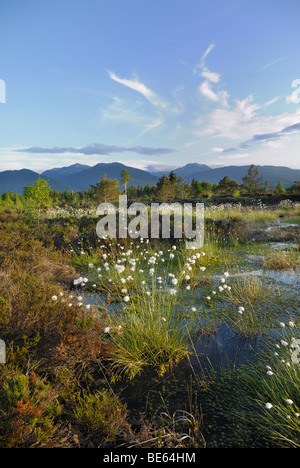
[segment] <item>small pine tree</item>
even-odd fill
[[[30,185],[28,185],[25,187],[23,192],[25,200],[27,203],[29,208],[31,208],[37,213],[38,219],[38,225],[40,221],[41,210],[51,206],[53,202],[52,197],[52,191],[47,181],[43,179],[39,176],[37,180]]]
[[[229,194],[233,194],[236,190],[238,190],[239,185],[238,184],[236,181],[232,180],[227,176],[226,176],[219,182],[218,187],[219,191],[225,193]]]
[[[247,173],[242,179],[243,184],[246,189],[250,192],[256,192],[260,190],[263,177],[259,175],[258,169],[252,164],[249,168]]]
[[[92,190],[93,190],[94,196],[99,202],[107,202],[116,201],[118,197],[120,192],[118,187],[119,183],[116,179],[108,179],[106,174],[104,173],[101,178],[99,182],[94,186],[91,186]]]
[[[175,189],[173,184],[168,177],[164,174],[163,175],[159,180],[156,187],[156,196],[161,202],[173,200],[175,197]]]
[[[276,189],[278,193],[282,194],[286,192],[281,181],[278,181],[278,183]]]
[[[27,202],[33,207],[39,210],[51,206],[52,200],[51,194],[52,192],[50,187],[47,181],[40,177],[30,185],[27,185],[24,189],[24,197]]]
[[[130,176],[130,172],[125,169],[123,169],[121,173],[121,179],[120,181],[121,185],[124,185],[125,195],[127,194],[127,184],[132,180]]]

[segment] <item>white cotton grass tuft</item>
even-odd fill
[[[73,282],[74,286],[78,286],[79,285],[83,282],[83,278],[81,277],[77,279],[73,279],[75,280]]]

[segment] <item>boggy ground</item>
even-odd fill
[[[300,374],[297,360],[299,332],[299,207],[256,211],[244,208],[238,212],[232,208],[212,209],[207,214],[205,246],[199,251],[186,251],[180,242],[103,241],[95,237],[95,219],[82,217],[44,218],[37,226],[33,216],[13,212],[0,213],[0,338],[6,343],[6,364],[0,364],[0,443],[2,447],[243,447],[299,447],[299,392]]]

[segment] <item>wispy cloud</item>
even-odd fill
[[[267,107],[278,101],[279,97],[280,96],[277,96],[272,99],[268,101],[264,104],[264,107]]]
[[[208,118],[204,127],[202,125],[202,119],[200,122],[200,128],[194,132],[197,137],[210,136],[215,136],[233,140],[238,139],[243,135],[248,136],[251,126],[253,127],[253,122],[256,122],[257,116],[256,112],[259,108],[259,106],[253,103],[253,98],[250,96],[242,100],[237,100],[234,109],[216,109],[212,111]],[[256,133],[252,131],[250,135]],[[198,126],[198,122],[196,122],[196,126]]]
[[[295,124],[288,126],[279,131],[269,133],[257,134],[253,135],[253,137],[240,143],[238,147],[230,147],[223,150],[223,153],[233,153],[242,149],[248,148],[253,145],[259,143],[269,143],[273,144],[274,141],[280,140],[294,133],[300,133],[300,122]]]
[[[39,154],[70,154],[70,153],[86,155],[101,155],[106,156],[115,153],[133,152],[138,154],[147,155],[161,155],[170,153],[175,152],[175,149],[167,148],[156,148],[140,146],[130,147],[125,147],[113,145],[108,145],[100,143],[96,143],[85,146],[77,148],[73,147],[51,147],[53,148],[37,147],[39,146],[26,148],[15,150],[21,152]]]
[[[200,69],[201,71],[205,66],[206,59],[209,54],[213,49],[215,47],[214,43],[211,43],[202,56],[199,63],[194,69],[194,73],[198,73],[196,72]]]
[[[237,100],[234,107],[227,109],[218,108],[213,110],[205,121],[201,117],[195,123],[193,134],[195,139],[199,141],[208,138],[215,138],[215,144],[211,144],[213,148],[223,148],[219,153],[224,155],[237,154],[257,146],[275,148],[281,147],[291,141],[295,134],[300,134],[300,110],[299,108],[292,112],[283,112],[272,115],[264,115],[263,109],[280,99],[277,96],[264,104],[260,105],[253,101],[253,95],[241,100]],[[232,142],[229,145],[223,145],[225,140]],[[215,153],[216,149],[212,149],[210,153]]]
[[[204,69],[201,74],[202,76],[210,81],[214,82],[215,83],[219,82],[220,76],[220,75],[214,72],[210,72],[209,70],[205,69]]]
[[[228,107],[228,103],[227,100],[229,96],[229,95],[226,91],[222,90],[217,93],[214,92],[211,87],[208,81],[204,81],[199,87],[199,90],[202,95],[208,99],[217,102],[221,103],[223,107]]]
[[[265,71],[269,68],[279,63],[283,60],[284,60],[284,57],[279,57],[265,64],[260,68],[259,67],[258,73],[261,73]]]
[[[155,119],[150,123],[144,125],[144,130],[143,128],[142,132],[136,137],[139,138],[143,136],[147,133],[159,127],[163,124],[164,120],[162,118],[158,118],[156,119]]]
[[[116,74],[110,71],[108,71],[108,73],[111,79],[129,88],[134,90],[139,93],[143,95],[152,105],[163,108],[167,106],[168,104],[153,91],[145,85],[142,83],[136,80],[131,80],[119,78]]]
[[[228,102],[229,94],[224,90],[217,91],[217,92],[212,89],[212,84],[219,83],[220,79],[220,74],[210,71],[206,66],[206,61],[207,57],[214,47],[213,42],[206,50],[202,56],[200,62],[194,69],[194,73],[200,72],[201,77],[205,78],[205,81],[202,82],[199,87],[199,90],[202,96],[214,102],[219,103],[224,107],[228,107]]]
[[[219,99],[217,95],[211,88],[208,82],[206,81],[205,81],[199,86],[199,90],[202,95],[211,100],[215,102],[217,102]]]

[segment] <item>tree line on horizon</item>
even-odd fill
[[[148,202],[154,201],[165,202],[180,200],[210,198],[226,196],[238,199],[247,196],[254,196],[266,194],[274,195],[283,194],[300,194],[300,181],[295,181],[291,187],[285,189],[279,180],[276,187],[269,187],[268,181],[263,182],[263,178],[255,165],[251,165],[240,184],[226,176],[217,183],[211,183],[194,179],[190,182],[186,182],[182,176],[177,176],[174,171],[162,175],[155,186],[127,186],[131,182],[130,171],[122,169],[120,182],[116,179],[109,179],[105,173],[95,185],[91,185],[87,191],[73,193],[68,190],[63,192],[53,191],[46,180],[40,177],[30,185],[25,187],[22,195],[9,191],[0,196],[0,207],[5,208],[15,207],[20,209],[29,204],[39,209],[56,205],[89,206],[103,202],[117,202],[120,194],[127,194],[128,200]]]

